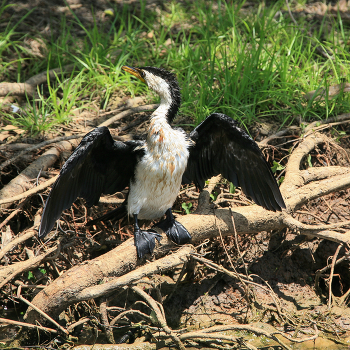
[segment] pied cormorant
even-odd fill
[[[190,241],[191,237],[188,231],[174,219],[171,209],[179,191],[181,184],[194,183],[199,189],[203,189],[206,180],[216,175],[221,174],[236,186],[240,186],[245,194],[250,197],[259,205],[269,210],[280,211],[285,205],[278,186],[270,168],[257,144],[245,131],[238,127],[237,122],[224,114],[216,113],[211,114],[188,135],[181,128],[172,128],[171,123],[176,115],[181,102],[180,89],[175,76],[164,69],[152,67],[135,68],[123,66],[123,70],[132,74],[143,82],[160,97],[160,105],[151,115],[147,136],[144,140],[114,141],[107,127],[98,127],[87,134],[76,149],[65,163],[47,199],[43,213],[39,230],[39,237],[43,237],[50,232],[63,210],[68,209],[78,196],[84,198],[88,207],[97,204],[101,194],[111,194],[121,191],[129,185],[129,192],[126,200],[121,206],[92,222],[113,218],[120,219],[127,214],[134,217],[134,238],[138,257],[142,258],[145,254],[154,252],[155,239],[160,240],[161,236],[154,230],[140,230],[137,219],[151,220],[159,218],[166,214],[166,218],[157,224],[171,240],[178,244],[183,244]]]

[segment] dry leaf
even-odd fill
[[[1,249],[4,249],[6,245],[7,245],[12,241],[13,235],[13,234],[9,225],[5,227],[7,228],[6,229],[1,235]]]

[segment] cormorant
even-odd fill
[[[183,244],[190,241],[191,237],[188,231],[174,219],[171,209],[182,183],[194,183],[199,189],[203,189],[206,180],[220,173],[236,186],[240,186],[245,194],[250,197],[259,205],[269,210],[280,211],[285,205],[278,186],[270,168],[257,144],[245,131],[238,127],[237,122],[224,114],[216,113],[211,114],[188,135],[181,128],[174,128],[170,125],[178,111],[181,102],[180,89],[174,74],[160,68],[150,67],[135,68],[123,66],[123,70],[132,74],[143,82],[160,97],[160,105],[151,115],[146,140],[114,141],[107,127],[98,127],[87,134],[66,162],[47,199],[43,213],[39,230],[39,237],[43,237],[50,232],[63,210],[68,209],[78,196],[84,198],[88,207],[97,204],[101,194],[113,194],[129,186],[128,197],[121,206],[92,222],[113,218],[120,219],[128,214],[134,216],[134,238],[138,257],[142,258],[146,253],[152,253],[155,246],[155,239],[160,240],[161,236],[152,229],[146,231],[139,228],[138,219],[146,219],[151,220],[159,218],[166,214],[166,218],[157,224],[176,244]]]

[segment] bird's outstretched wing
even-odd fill
[[[221,174],[236,186],[240,186],[245,194],[250,197],[259,205],[269,210],[276,211],[281,211],[285,206],[281,193],[271,170],[261,151],[256,143],[245,131],[238,127],[237,123],[231,118],[223,114],[214,113],[209,116],[191,132],[190,137],[195,143],[190,149],[190,154],[188,164],[182,180],[183,183],[195,183],[198,188],[203,189],[206,180],[216,175]]]
[[[139,146],[143,146],[143,141],[125,141],[127,142],[114,141],[107,127],[100,127],[91,131],[84,137],[79,145],[66,162],[62,168],[58,178],[54,184],[46,202],[41,221],[39,232],[39,237],[43,237],[50,232],[56,221],[61,216],[62,211],[70,207],[77,197],[81,197],[86,200],[87,206],[91,206],[97,203],[102,193],[107,194],[111,194],[122,190],[129,185],[130,181],[133,177],[137,160],[144,154],[144,150]]]

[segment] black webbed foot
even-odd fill
[[[137,214],[134,214],[134,242],[136,247],[137,253],[138,258],[140,259],[146,254],[152,254],[155,247],[155,239],[157,239],[159,243],[162,237],[162,236],[155,231],[154,230],[150,230],[146,231],[139,228]]]
[[[134,235],[134,239],[138,257],[140,259],[146,254],[152,254],[155,247],[155,239],[157,239],[159,243],[162,237],[162,236],[154,231],[148,231],[142,230],[138,228],[136,229],[135,227]]]
[[[168,209],[166,213],[166,219],[161,221],[155,225],[163,230],[171,240],[177,244],[181,245],[187,243],[191,241],[191,235],[183,225],[176,221],[175,220],[172,214],[171,209]]]

